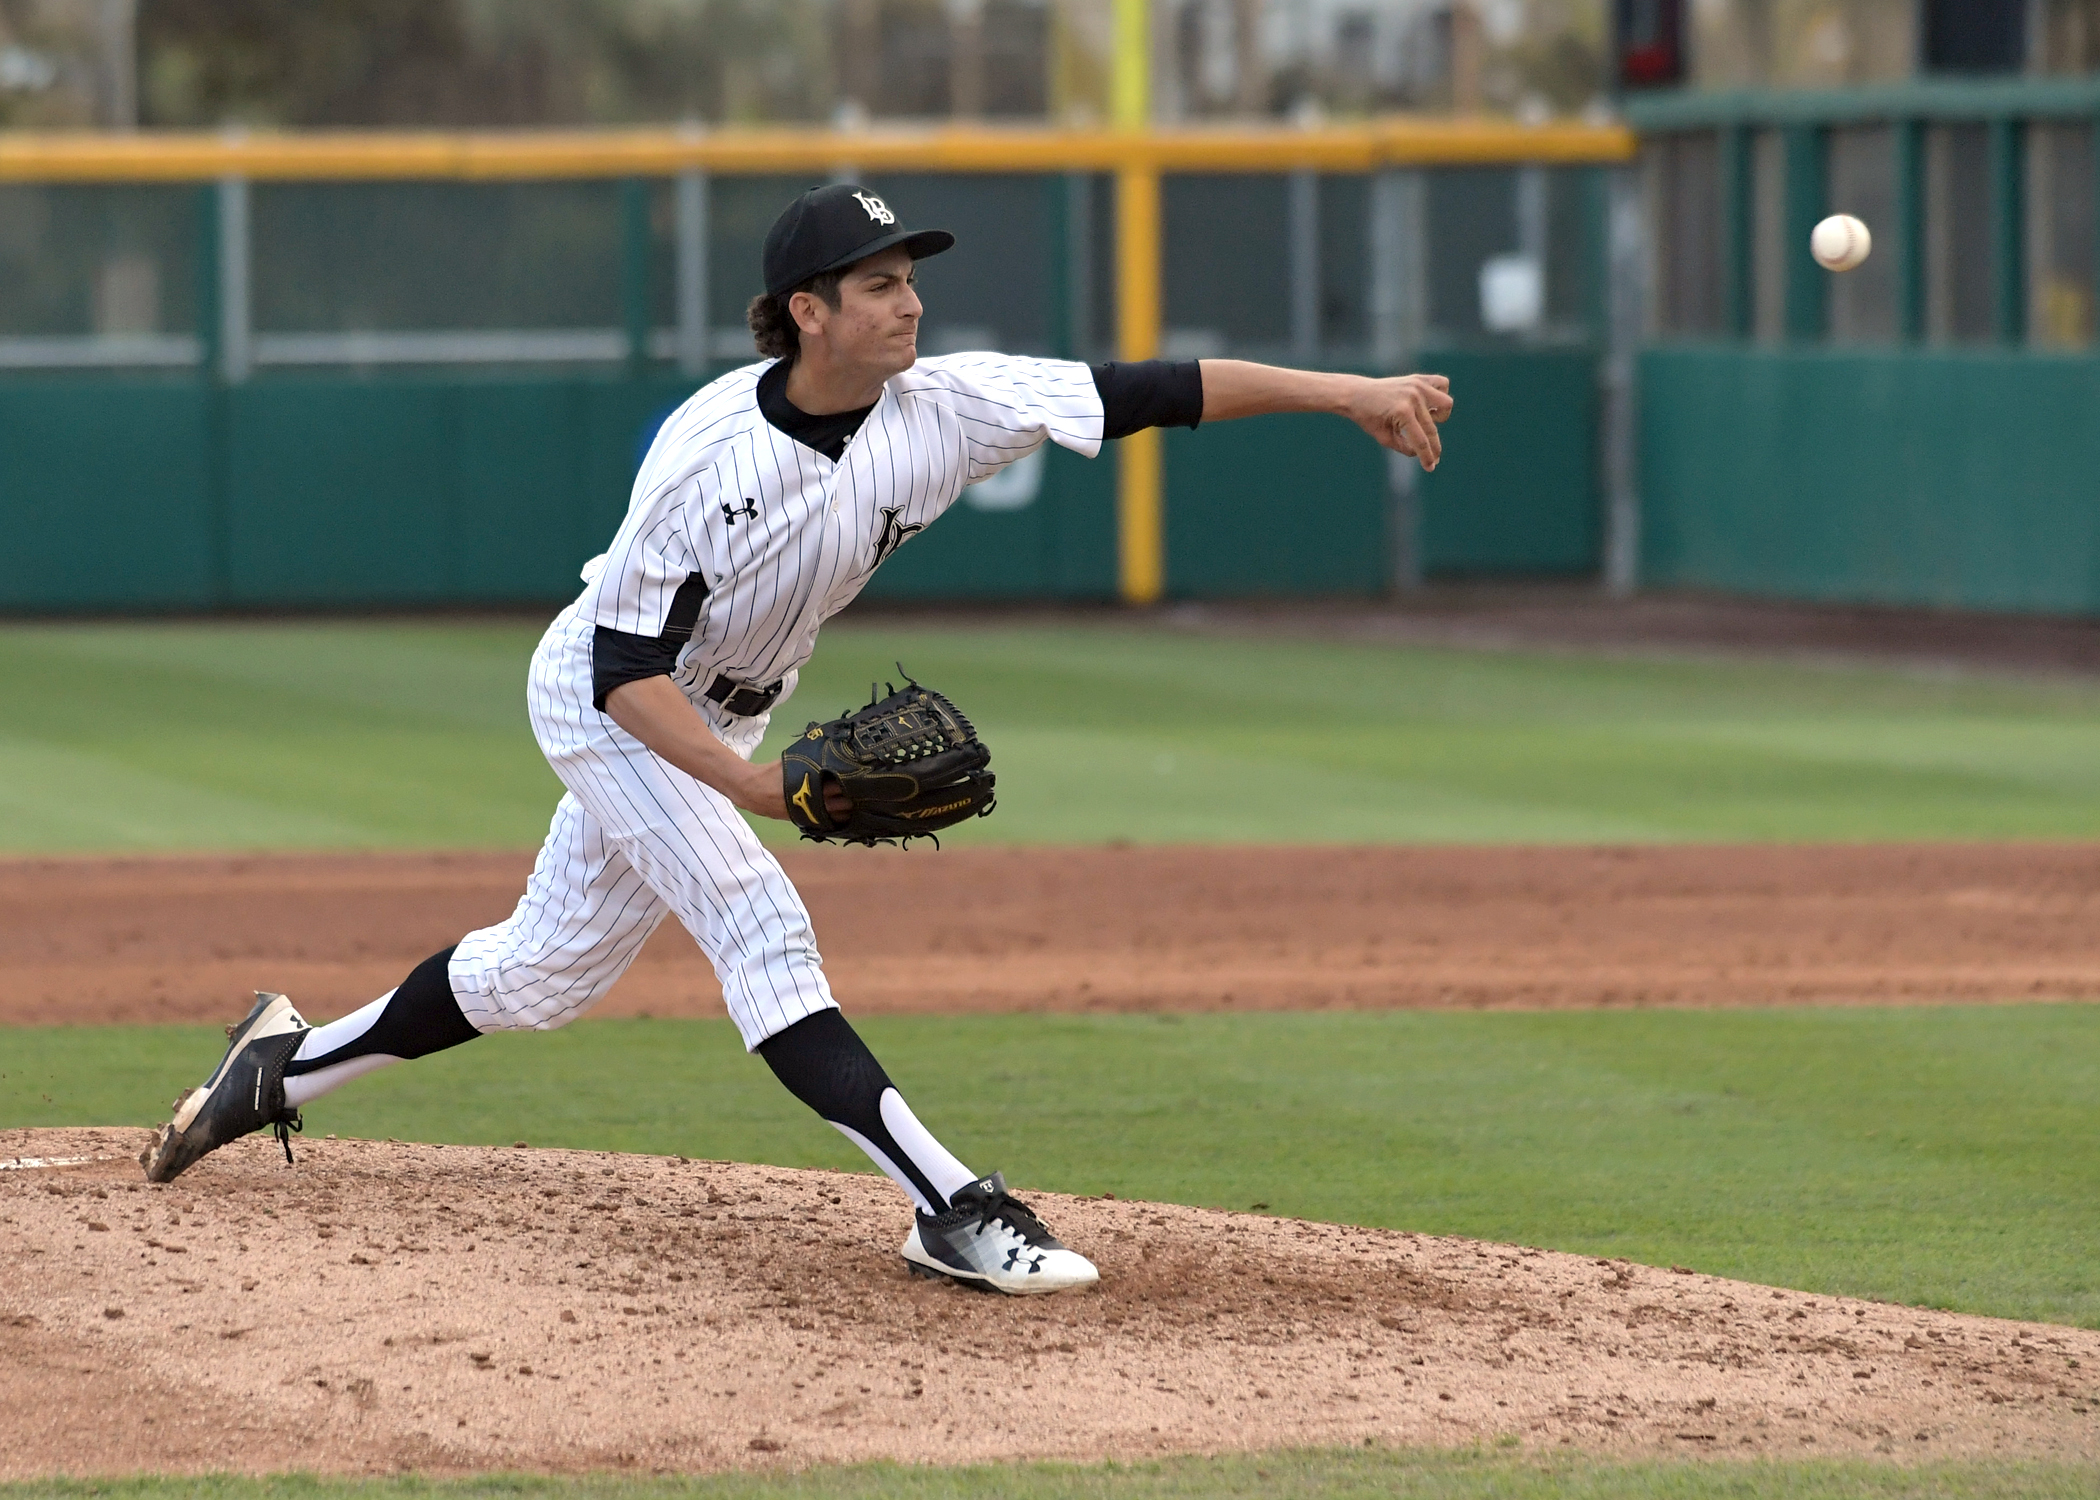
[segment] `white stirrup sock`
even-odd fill
[[[334,1021],[312,1028],[302,1040],[292,1060],[303,1062],[323,1057],[362,1038],[378,1020],[396,991],[390,989],[386,994],[364,1006]]]
[[[958,1189],[977,1178],[936,1140],[917,1119],[894,1086],[883,1089],[880,1101],[881,1120],[892,1142],[945,1198],[951,1198]],[[936,1211],[909,1174],[881,1146],[847,1124],[828,1121],[857,1146],[910,1197],[919,1212],[929,1214]]]
[[[881,1117],[892,1138],[941,1194],[951,1200],[958,1190],[976,1180],[978,1176],[946,1149],[920,1122],[895,1087],[883,1090],[880,1100]]]
[[[403,1060],[383,1054],[365,1054],[304,1074],[287,1077],[284,1081],[285,1101],[288,1108],[298,1109],[358,1077]]]

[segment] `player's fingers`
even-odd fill
[[[1426,469],[1433,468],[1440,457],[1441,447],[1440,436],[1426,400],[1422,400],[1411,408],[1408,419],[1411,427],[1417,454]]]

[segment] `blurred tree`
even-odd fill
[[[497,0],[311,0],[291,6],[273,0],[140,0],[138,47],[144,124],[201,127],[233,123],[296,126],[524,126],[676,120],[804,120],[824,117],[832,95],[829,10],[824,0],[542,0],[528,7]]]
[[[102,122],[107,114],[101,63],[104,38],[98,28],[99,12],[76,0],[0,0],[0,126],[39,129],[83,128]]]

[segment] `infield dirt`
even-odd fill
[[[2021,1455],[2100,1460],[2100,1333],[1855,1302],[1536,1250],[1178,1207],[1042,1196],[1037,1206],[1105,1275],[1090,1292],[1009,1301],[909,1280],[895,1252],[908,1221],[882,1178],[587,1153],[305,1140],[292,1170],[266,1137],[237,1143],[164,1188],[140,1180],[141,1130],[0,1130],[0,1476],[209,1470],[717,1469],[886,1457],[922,1461],[1121,1456],[1369,1441],[1443,1446],[1484,1440],[1627,1453]],[[789,852],[838,990],[852,1011],[1666,1005],[1963,1000],[2100,996],[2100,848],[1964,846],[1773,848]],[[0,866],[0,1022],[228,1021],[254,986],[284,989],[320,1018],[381,994],[424,956],[511,909],[529,856],[391,856],[19,861]],[[603,1007],[607,1014],[718,1015],[713,977],[681,932],[667,926]]]
[[[1738,1005],[2100,998],[2100,845],[1952,845],[1537,848],[1190,848],[787,851],[782,858],[810,906],[832,985],[849,1012]],[[332,1018],[385,992],[427,955],[510,913],[532,865],[529,854],[104,859],[0,862],[0,1024],[228,1021],[255,987],[289,992],[311,1019]],[[600,1015],[721,1015],[719,987],[687,935],[668,922],[601,1006]]]
[[[878,1178],[660,1158],[341,1141],[303,1142],[295,1169],[262,1137],[224,1149],[169,1186],[145,1186],[132,1159],[144,1131],[0,1131],[0,1159],[91,1157],[85,1163],[0,1171],[10,1272],[0,1292],[0,1405],[11,1414],[0,1475],[203,1470],[709,1469],[878,1458],[954,1463],[1029,1456],[1089,1458],[1314,1444],[1516,1442],[1627,1453],[2007,1455],[2089,1458],[2100,1452],[2100,1333],[1855,1302],[1515,1247],[1168,1206],[1041,1196],[1038,1207],[1104,1270],[1099,1288],[1041,1298],[998,1298],[910,1279],[894,1251],[905,1225],[895,1191]]]

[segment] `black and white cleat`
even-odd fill
[[[298,1112],[284,1106],[284,1069],[310,1028],[285,995],[257,991],[254,1007],[243,1021],[228,1029],[229,1047],[217,1069],[201,1087],[186,1091],[175,1103],[174,1119],[160,1129],[139,1159],[150,1182],[169,1182],[215,1148],[265,1127],[273,1126],[290,1162],[289,1134],[304,1128]]]
[[[1041,1294],[1095,1284],[1100,1275],[1092,1263],[1057,1240],[1026,1205],[1008,1193],[1002,1174],[996,1172],[957,1191],[947,1212],[933,1216],[920,1214],[901,1251],[913,1274],[930,1279],[949,1279],[978,1290],[992,1290],[1017,1295]]]

